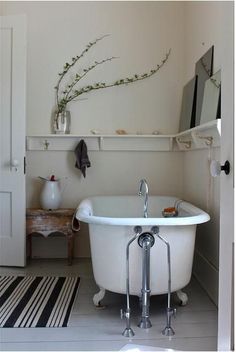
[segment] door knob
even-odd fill
[[[220,175],[221,171],[224,171],[227,176],[230,172],[230,164],[228,160],[225,161],[224,165],[221,165],[219,161],[213,160],[212,159],[210,166],[210,172],[213,177],[216,177]]]
[[[19,161],[17,159],[13,159],[11,162],[11,166],[14,167],[18,167],[19,165]]]
[[[19,163],[20,165],[19,160],[15,159],[12,159],[11,164],[11,168],[14,168],[17,173],[19,165]]]

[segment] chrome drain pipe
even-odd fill
[[[170,304],[171,296],[171,265],[170,246],[168,241],[167,241],[162,237],[158,234],[159,230],[156,226],[151,229],[154,234],[156,234],[159,239],[164,242],[167,247],[167,252],[168,272],[168,295],[167,302],[166,321],[167,319],[166,327],[163,329],[162,334],[166,336],[173,336],[175,333],[171,326],[171,317],[174,316],[175,318],[176,314],[176,309],[171,308],[171,302]]]
[[[142,264],[142,285],[141,294],[142,310],[141,319],[138,325],[138,327],[146,329],[151,327],[152,325],[149,317],[150,297],[151,290],[150,289],[150,250],[153,245],[154,245],[155,241],[154,237],[151,233],[147,232],[144,232],[139,236],[138,241],[139,246],[142,248],[143,255]]]
[[[137,237],[141,235],[142,231],[142,228],[139,226],[135,226],[134,229],[135,234],[132,239],[128,242],[126,249],[126,308],[125,312],[121,309],[120,314],[121,312],[121,316],[122,320],[124,317],[126,320],[126,327],[122,334],[123,336],[127,337],[131,337],[135,335],[133,329],[131,328],[130,317],[131,310],[130,309],[130,302],[129,297],[130,293],[129,282],[129,248],[132,243]]]
[[[150,289],[150,250],[155,242],[154,235],[156,235],[160,240],[164,242],[167,247],[168,278],[168,295],[167,300],[166,319],[167,321],[166,326],[161,333],[166,336],[173,336],[175,333],[171,326],[171,317],[176,315],[176,309],[171,308],[171,262],[170,247],[169,242],[159,235],[159,227],[154,225],[151,229],[151,232],[146,232],[142,233],[142,228],[139,226],[135,226],[134,229],[135,234],[132,239],[128,243],[126,249],[126,309],[124,312],[121,308],[121,319],[126,318],[126,327],[122,334],[123,336],[128,337],[132,337],[135,335],[133,329],[131,328],[130,317],[131,310],[130,309],[130,302],[129,298],[130,294],[129,279],[129,249],[134,240],[138,238],[138,242],[139,246],[143,249],[142,264],[142,281],[141,298],[142,310],[141,319],[138,325],[141,328],[149,329],[152,325],[149,317],[150,297],[151,290]]]

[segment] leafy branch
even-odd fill
[[[83,70],[84,73],[82,75],[76,74],[76,75],[73,82],[69,85],[67,86],[68,88],[68,92],[66,89],[63,93],[66,100],[68,99],[69,95],[73,88],[84,76],[88,74],[88,72],[95,68],[95,67],[104,63],[112,60],[116,58],[117,57],[112,57],[105,59],[99,62],[95,61],[95,63],[91,66],[86,69]]]
[[[68,103],[74,100],[83,94],[88,93],[94,90],[103,89],[121,85],[127,85],[147,78],[153,75],[160,70],[167,60],[170,54],[171,50],[169,50],[164,59],[157,66],[146,73],[133,75],[133,76],[120,79],[112,83],[98,82],[94,84],[85,86],[79,89],[75,87],[87,74],[98,66],[117,58],[118,57],[112,57],[104,59],[100,61],[96,61],[90,66],[84,69],[82,74],[76,73],[70,84],[66,86],[62,93],[62,98],[59,98],[59,93],[60,85],[62,80],[71,68],[85,55],[87,51],[99,41],[109,35],[105,35],[92,42],[90,42],[79,56],[73,57],[71,63],[65,63],[63,70],[59,75],[60,77],[55,87],[56,91],[57,112],[59,113],[65,110]]]
[[[109,36],[109,33],[98,38],[92,42],[89,42],[86,47],[79,56],[73,57],[72,58],[72,62],[70,63],[66,62],[63,68],[63,71],[58,74],[60,77],[58,81],[56,86],[54,87],[56,90],[56,99],[58,107],[59,105],[59,92],[60,84],[62,80],[67,73],[82,57],[95,45],[101,40],[106,37]]]

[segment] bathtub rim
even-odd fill
[[[186,217],[175,217],[171,218],[159,217],[150,217],[146,218],[138,217],[127,218],[121,217],[112,217],[96,216],[92,214],[93,205],[92,201],[96,198],[127,198],[138,198],[138,196],[122,195],[114,196],[109,196],[95,196],[89,197],[81,201],[76,211],[76,218],[80,221],[90,224],[104,225],[127,226],[138,226],[136,225],[145,226],[173,226],[182,225],[180,226],[195,225],[204,223],[210,220],[210,216],[204,211],[192,204],[183,200],[180,205],[180,208],[194,215]],[[149,197],[151,198],[156,198],[160,197],[165,198],[170,198],[174,200],[178,200],[180,198],[169,196],[154,196]]]

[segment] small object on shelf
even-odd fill
[[[95,135],[101,134],[101,132],[99,130],[93,129],[89,131],[91,132],[91,133]]]
[[[151,133],[154,135],[159,135],[161,133],[157,130],[155,130]]]
[[[116,129],[116,134],[121,135],[125,135],[128,133],[123,129],[118,129],[117,131]]]

